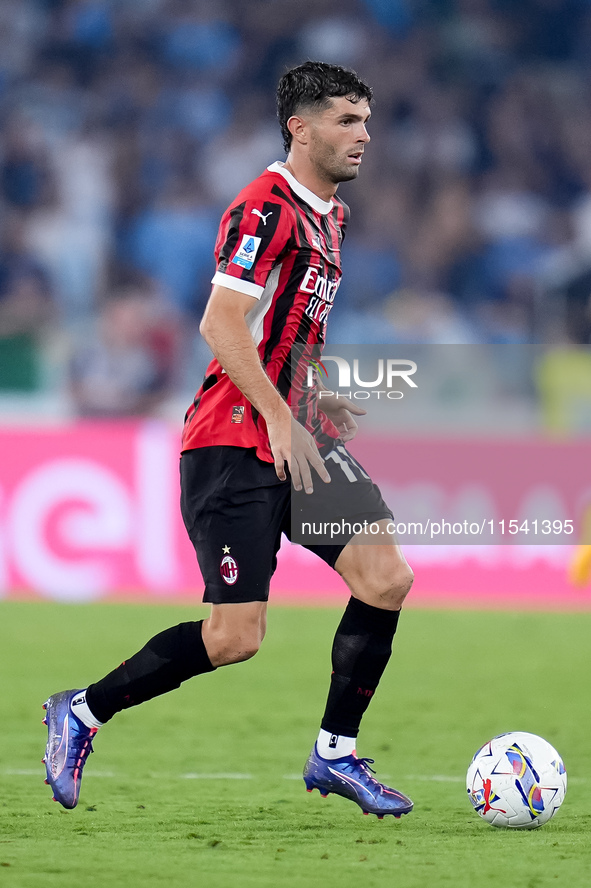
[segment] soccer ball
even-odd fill
[[[467,790],[471,803],[479,815],[491,825],[502,828],[531,829],[539,827],[551,819],[563,802],[567,786],[566,770],[559,754],[546,740],[534,734],[523,732],[510,732],[495,737],[476,752],[467,772]]]

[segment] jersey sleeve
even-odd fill
[[[286,205],[276,201],[249,199],[228,209],[222,218],[215,249],[217,270],[211,282],[259,299],[262,295],[269,273],[290,248],[294,240],[291,215]]]

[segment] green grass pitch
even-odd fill
[[[141,886],[225,888],[338,888],[398,886],[405,888],[494,886],[498,888],[576,888],[591,885],[591,769],[589,697],[591,614],[426,611],[407,609],[403,615],[392,661],[364,721],[357,750],[376,759],[377,774],[413,797],[416,810],[401,821],[363,816],[357,806],[340,798],[306,794],[300,774],[318,727],[328,685],[330,648],[339,609],[271,607],[267,640],[254,660],[195,679],[171,694],[120,715],[98,734],[85,774],[79,807],[70,813],[52,802],[40,761],[45,743],[41,704],[50,692],[91,682],[132,653],[161,628],[206,614],[204,607],[60,604],[0,602],[1,721],[0,740],[0,886],[34,888],[81,884],[134,888]],[[493,735],[508,730],[525,730],[544,735],[562,754],[570,778],[564,807],[549,824],[531,833],[495,830],[477,818],[467,799],[463,778],[474,750]]]

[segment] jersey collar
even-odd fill
[[[326,215],[332,211],[334,206],[333,201],[325,201],[298,181],[289,171],[285,169],[282,162],[278,161],[267,167],[268,171],[282,175],[288,183],[291,189],[317,212],[321,214]]]

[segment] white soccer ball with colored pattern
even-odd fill
[[[539,736],[525,732],[511,732],[495,737],[476,752],[467,772],[467,790],[470,801],[478,814],[491,825],[502,828],[531,829],[539,827],[550,820],[561,806],[567,790],[567,775],[562,759],[552,745]]]

